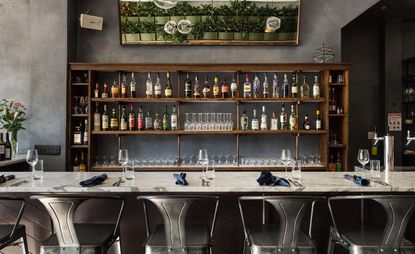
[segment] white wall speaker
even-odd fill
[[[80,26],[83,28],[97,30],[102,30],[103,24],[103,17],[89,15],[85,14],[81,14],[80,17]]]

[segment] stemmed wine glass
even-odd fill
[[[124,175],[127,180],[129,177],[126,173],[126,164],[127,164],[129,159],[128,150],[126,149],[120,149],[119,152],[118,157],[118,161],[121,165],[122,166]]]
[[[200,149],[199,152],[198,158],[198,162],[201,166],[206,167],[207,167],[209,159],[208,158],[208,154],[207,149]]]
[[[363,173],[365,170],[365,166],[368,162],[369,163],[370,158],[369,157],[369,151],[366,149],[360,149],[359,148],[358,153],[357,159],[362,166],[363,168]]]
[[[280,160],[284,165],[285,167],[285,175],[288,176],[287,170],[288,166],[290,163],[292,159],[291,154],[291,153],[290,149],[283,149],[281,153]]]
[[[26,158],[26,162],[31,165],[32,169],[32,174],[34,174],[35,170],[35,165],[37,164],[38,160],[38,153],[37,149],[29,149],[27,152]]]

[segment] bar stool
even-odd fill
[[[314,208],[317,201],[324,200],[320,197],[292,196],[247,196],[238,198],[239,207],[244,230],[245,238],[243,253],[250,253],[254,254],[265,253],[277,253],[281,254],[288,253],[293,254],[312,253],[316,253],[316,244],[312,237],[312,232]],[[249,201],[264,201],[272,205],[275,209],[279,218],[279,225],[274,224],[248,225],[245,220],[242,204]],[[310,222],[307,234],[300,229],[301,223],[305,215],[309,208],[311,208],[310,215]]]
[[[376,253],[388,254],[411,253],[415,253],[415,244],[403,238],[408,223],[411,218],[415,205],[415,196],[389,195],[385,196],[375,195],[362,195],[360,196],[344,196],[332,197],[328,199],[329,208],[333,225],[330,229],[328,252],[330,254],[334,252],[334,245],[339,244],[351,253],[359,254],[363,253],[367,254]],[[336,219],[333,210],[335,204],[342,200],[350,203],[353,200],[373,200],[382,206],[386,213],[387,218],[386,227],[384,228],[378,226],[362,224],[354,225],[349,224],[339,229],[339,223],[336,223]]]
[[[167,253],[176,254],[180,253],[189,254],[196,254],[212,253],[212,242],[217,213],[219,202],[219,197],[213,196],[179,196],[173,195],[169,196],[140,196],[136,198],[143,201],[143,205],[145,218],[147,238],[145,244],[145,254],[163,254]],[[207,201],[215,203],[214,211],[211,225],[201,225],[185,224],[185,220],[190,207],[196,201]],[[149,201],[154,204],[158,209],[162,216],[164,224],[156,226],[154,231],[150,233],[150,224],[148,214],[147,202]]]
[[[114,196],[84,196],[62,195],[37,195],[30,198],[37,199],[44,205],[52,220],[53,226],[53,232],[41,245],[40,254],[53,254],[62,253],[79,254],[106,253],[111,246],[115,245],[115,250],[117,254],[121,254],[119,227],[120,220],[124,209],[125,202],[122,198]],[[75,212],[79,205],[85,201],[91,199],[114,200],[120,202],[120,208],[117,217],[116,223],[100,224],[84,223],[76,225],[73,221]]]
[[[21,240],[23,244],[22,253],[29,253],[28,249],[26,233],[25,226],[20,224],[19,223],[23,214],[24,209],[26,203],[24,199],[18,198],[4,197],[0,197],[0,201],[12,202],[16,202],[20,203],[20,208],[15,221],[14,225],[4,224],[0,224],[0,250],[6,247],[14,245],[16,241]]]

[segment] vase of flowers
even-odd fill
[[[26,112],[26,107],[21,103],[12,100],[6,99],[2,99],[0,102],[0,119],[1,129],[5,129],[6,131],[10,133],[10,139],[12,154],[12,158],[16,157],[18,153],[18,142],[17,135],[19,130],[26,129],[23,127],[23,123],[25,120]]]

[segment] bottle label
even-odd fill
[[[102,93],[102,98],[108,98],[108,93]]]
[[[167,97],[171,97],[172,95],[172,89],[165,89],[165,96]]]
[[[272,120],[271,118],[271,130],[278,130],[278,120],[277,118],[273,118]]]
[[[0,145],[0,154],[5,154],[5,145]],[[75,141],[74,142],[75,144]]]
[[[11,150],[12,149],[9,148],[5,149],[5,157],[6,159],[10,159],[11,157]]]
[[[320,96],[320,90],[319,86],[316,86],[316,84],[313,88],[313,95],[315,98]]]
[[[267,121],[266,116],[262,116],[261,119],[261,126],[260,126],[262,130],[266,130],[267,128]]]
[[[316,129],[319,130],[322,128],[321,125],[321,120],[317,120],[315,121],[316,127]]]
[[[224,93],[228,93],[229,91],[229,87],[227,86],[222,86],[221,88],[221,92]]]
[[[98,113],[94,113],[94,131],[99,131],[101,127],[100,116],[100,114]]]
[[[214,96],[218,96],[219,94],[219,87],[215,86],[213,89],[213,92]]]
[[[134,129],[135,125],[135,118],[134,114],[130,114],[129,117],[129,121],[128,119],[129,123],[129,127],[130,129]]]
[[[157,87],[156,85],[155,90],[155,95],[161,95],[161,87]]]
[[[95,98],[98,98],[99,96],[99,90],[95,90]]]
[[[122,118],[121,121],[120,126],[120,130],[127,130],[127,124],[126,120]]]
[[[205,87],[204,89],[203,87],[203,93],[206,97],[210,92],[210,88]]]
[[[88,132],[84,132],[83,141],[84,144],[87,144],[88,142],[89,137],[88,136]]]
[[[132,92],[136,92],[136,85],[135,84],[131,84],[130,87],[130,91]]]
[[[103,115],[102,118],[102,128],[104,129],[108,129],[109,125],[109,120],[107,115]]]
[[[122,93],[123,95],[126,94],[126,89],[127,91],[126,86],[122,86]]]
[[[298,87],[297,86],[293,86],[291,90],[292,93],[298,93]]]
[[[244,92],[251,92],[251,86],[249,85],[245,85],[244,88]]]
[[[171,124],[172,130],[173,128],[176,129],[177,127],[177,116],[176,115],[172,115],[171,118]]]
[[[146,91],[146,95],[152,95],[153,94],[152,90],[147,89]]]
[[[117,87],[113,87],[111,88],[111,92],[113,96],[114,97],[118,97],[118,88]]]
[[[142,118],[138,118],[138,128],[140,129],[144,129],[144,119]]]
[[[74,139],[73,143],[76,144],[80,144],[82,143],[81,138],[82,140],[81,136],[83,136],[79,133],[75,133],[74,135]],[[1,145],[0,147],[0,153],[4,153],[4,148],[3,146],[3,151],[1,151]]]
[[[290,121],[289,121],[291,129],[294,130],[296,129],[296,118],[292,117],[290,117]]]
[[[255,121],[252,121],[251,126],[252,126],[252,130],[258,130],[259,128],[259,124],[257,120],[253,120]]]
[[[237,84],[238,83],[231,83],[231,91],[236,91],[238,89]]]
[[[153,127],[152,118],[150,117],[146,117],[145,120],[145,129],[151,129]]]
[[[160,122],[157,120],[155,120],[154,123],[154,129],[158,130],[159,128],[160,130]]]
[[[113,128],[117,128],[118,126],[118,119],[114,118],[111,118],[110,123],[110,127]]]

